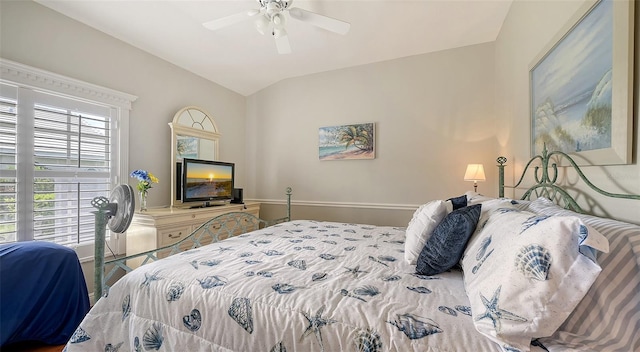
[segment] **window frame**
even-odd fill
[[[128,176],[129,124],[131,105],[137,98],[136,96],[85,82],[46,71],[1,58],[0,59],[0,83],[17,87],[18,95],[24,94],[43,93],[92,104],[102,105],[111,111],[112,123],[116,123],[112,136],[112,154],[114,161],[111,167],[114,171],[110,181],[111,190],[120,183],[126,182]],[[94,242],[89,244],[71,245],[77,253],[79,258],[82,262],[93,260],[94,254]],[[115,254],[125,254],[125,237],[115,233],[114,236],[110,236],[109,246]],[[33,179],[34,172],[30,167],[26,175],[17,174],[18,179]],[[18,197],[26,197],[27,194],[18,192]],[[18,108],[20,109],[21,99],[18,99]],[[33,202],[33,196],[31,193],[31,200],[28,204]],[[21,240],[19,234],[17,240]],[[16,162],[20,162],[19,158]]]

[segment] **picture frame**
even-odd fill
[[[529,76],[530,88],[531,156],[540,155],[545,146],[550,151],[558,150],[578,156],[575,160],[582,165],[603,165],[630,164],[632,159],[633,121],[634,1],[592,0],[585,3],[540,53],[530,66]]]
[[[319,160],[342,160],[365,159],[375,159],[375,123],[356,124],[322,127],[319,128]]]
[[[181,159],[188,158],[195,159],[199,159],[199,138],[190,136],[176,135],[176,155]]]

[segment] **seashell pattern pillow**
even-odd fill
[[[538,215],[511,207],[504,207],[493,210],[485,222],[480,222],[466,249],[462,260],[465,288],[470,301],[473,319],[477,330],[500,345],[506,351],[529,351],[532,339],[552,335],[571,313],[587,292],[602,269],[596,261],[595,250],[608,252],[608,240],[597,231],[583,224],[578,217]]]

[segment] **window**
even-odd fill
[[[75,248],[80,258],[92,257],[95,228],[92,199],[98,196],[109,197],[111,190],[122,180],[126,180],[126,168],[121,159],[126,160],[126,144],[122,143],[124,134],[128,132],[128,110],[102,99],[91,100],[81,96],[70,96],[63,85],[53,85],[42,88],[33,82],[23,82],[6,79],[4,70],[0,85],[0,243],[34,240],[50,241]],[[118,237],[107,234],[110,247],[117,253],[124,247]],[[75,87],[82,86],[95,91],[97,87],[73,80],[73,91],[81,91]],[[49,74],[59,81],[66,78],[38,71],[37,75]],[[19,65],[18,70],[36,70]],[[8,62],[2,60],[3,67]]]

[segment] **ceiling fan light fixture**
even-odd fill
[[[256,28],[259,33],[263,35],[269,32],[270,23],[269,19],[265,16],[259,16],[256,20],[255,22]]]
[[[276,14],[272,17],[272,21],[273,23],[275,28],[284,28],[285,24],[285,18],[283,14]]]

